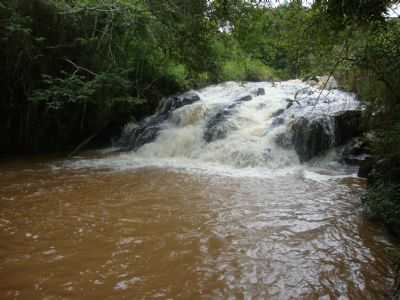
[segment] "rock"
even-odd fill
[[[335,142],[335,146],[340,146],[351,140],[352,138],[357,137],[362,133],[361,128],[361,111],[357,110],[351,111],[346,111],[338,113],[334,115],[334,124]]]
[[[252,96],[251,95],[247,95],[245,96],[244,96],[240,98],[235,100],[234,102],[237,103],[245,102],[250,101],[252,100]]]
[[[305,162],[316,156],[320,155],[329,149],[332,145],[332,136],[330,131],[329,122],[326,118],[315,119],[313,120],[309,120],[303,117],[296,121],[292,126],[292,142],[301,162]]]
[[[338,84],[336,80],[333,76],[329,76],[325,75],[327,76],[314,76],[305,80],[308,84],[319,89],[323,89],[328,90],[336,89],[338,88]]]
[[[290,134],[286,133],[279,133],[275,138],[275,143],[279,146],[283,148],[288,149],[292,147],[293,146],[292,141],[292,137]]]
[[[256,92],[256,96],[266,95],[265,94],[265,89],[261,88],[258,88]]]
[[[272,123],[272,127],[276,127],[284,124],[285,122],[284,118],[278,117],[279,118],[275,118]]]
[[[363,178],[368,178],[373,168],[374,163],[372,157],[369,157],[362,161],[361,161],[359,165],[360,165],[359,170],[357,176]]]
[[[290,98],[286,99],[287,104],[286,109],[288,109],[294,105],[294,103],[298,104],[299,106],[300,104],[298,100],[288,99]]]
[[[158,115],[162,114],[166,114],[183,106],[192,104],[200,100],[200,97],[194,92],[187,92],[187,93],[177,96],[173,96],[166,98],[163,99],[160,104],[159,108],[157,109],[157,113]]]
[[[237,129],[235,125],[229,120],[230,115],[234,113],[236,107],[240,105],[241,103],[246,102],[252,100],[252,97],[249,95],[247,95],[238,99],[237,99],[232,103],[225,107],[219,112],[212,117],[207,123],[205,131],[203,137],[206,142],[213,142],[213,141],[225,138],[228,132],[229,131]]]
[[[276,117],[282,114],[282,112],[283,114],[285,110],[284,109],[280,109],[278,110],[273,113],[272,113],[271,117],[275,118]]]
[[[323,154],[326,151],[331,148],[333,141],[332,135],[328,119],[322,118],[311,120],[303,117],[294,121],[289,127],[289,131],[276,135],[275,142],[280,146],[287,149],[293,147],[298,155],[300,161],[305,162],[316,156]]]
[[[342,152],[342,156],[356,156],[369,153],[369,149],[367,147],[367,143],[363,140],[360,138],[359,137],[352,139],[350,142],[345,145]]]
[[[350,155],[343,157],[343,161],[347,164],[352,165],[361,166],[364,162],[366,160],[370,157],[368,154],[361,154],[359,155]]]
[[[265,95],[265,91],[264,88],[259,88],[257,89],[252,91],[251,94],[255,96],[260,96]]]
[[[173,111],[183,106],[192,104],[200,100],[200,98],[195,92],[188,92],[178,96],[173,96],[162,99],[155,115],[146,118],[130,130],[123,130],[121,137],[117,143],[119,147],[124,147],[130,150],[136,150],[142,146],[155,140],[162,128],[162,123],[168,119]]]
[[[204,119],[207,114],[208,110],[206,106],[202,103],[198,103],[196,104],[182,107],[178,109],[171,112],[168,121],[177,126],[182,127],[190,125],[193,125],[198,122]]]
[[[130,145],[129,150],[136,150],[145,144],[149,143],[155,140],[157,137],[161,128],[161,126],[157,125],[153,126],[138,127],[132,135],[131,134]]]
[[[120,138],[119,140],[114,143],[117,145],[123,144],[126,145],[129,143],[129,139],[131,135],[134,131],[139,125],[135,122],[129,122],[123,127]]]
[[[306,162],[314,157],[322,154],[333,147],[342,146],[354,138],[360,136],[361,132],[360,126],[361,120],[361,111],[354,110],[340,112],[331,116],[324,116],[312,119],[304,117],[293,120],[286,133],[281,134],[276,137],[275,142],[280,146],[284,148],[289,148],[291,144],[298,155],[301,162]],[[366,158],[360,155],[365,153],[363,149],[366,147],[360,142],[346,146],[343,151],[342,160],[351,164],[358,164]],[[286,121],[277,118],[272,122],[272,126],[279,126]],[[273,114],[276,115],[282,114],[283,110],[279,110]]]
[[[206,126],[206,129],[204,133],[203,137],[206,142],[212,142],[216,140],[222,139],[226,137],[228,131],[236,129],[236,127],[230,122],[228,118],[231,113],[231,111],[227,109],[224,110],[216,114],[215,116],[210,119]]]

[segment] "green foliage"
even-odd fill
[[[275,80],[279,79],[276,72],[272,69],[263,64],[260,60],[250,59],[246,58],[248,59],[228,60],[222,65],[221,76],[222,81],[232,81],[236,80],[245,81],[262,81]]]
[[[170,64],[166,66],[165,71],[167,77],[174,81],[178,83],[180,89],[184,89],[188,87],[189,85],[188,79],[189,73],[186,66],[182,64],[176,64],[170,63]]]
[[[129,80],[126,79],[123,74],[110,72],[97,74],[90,80],[86,76],[75,73],[69,74],[62,71],[63,77],[53,77],[49,75],[43,75],[43,79],[44,87],[36,90],[31,95],[30,100],[36,103],[45,103],[50,109],[59,110],[64,108],[70,104],[92,104],[101,108],[107,108],[112,109],[116,103],[126,102],[131,105],[140,105],[145,103],[144,99],[137,98],[130,96],[129,89],[131,85]]]
[[[277,8],[269,8],[254,1],[237,0],[233,1],[181,0],[160,1],[132,0],[12,0],[0,2],[0,56],[2,69],[0,80],[4,93],[0,109],[5,112],[6,117],[0,120],[0,126],[10,138],[1,149],[7,149],[7,144],[14,144],[16,148],[29,148],[32,143],[41,144],[41,139],[50,128],[55,131],[80,124],[79,135],[80,139],[93,132],[99,124],[119,119],[118,126],[122,125],[132,114],[139,119],[154,110],[163,96],[184,90],[226,80],[272,80],[323,74],[331,71],[342,54],[343,44],[351,34],[346,24],[340,31],[326,19],[334,6],[334,1],[320,2],[311,9],[304,8],[299,1],[292,1]],[[382,42],[376,33],[375,39],[367,42],[376,48],[367,61],[373,62],[382,47],[396,48],[388,35]],[[391,78],[398,65],[391,64],[392,58],[386,62],[379,60],[376,64],[385,78]],[[353,65],[339,68],[340,73],[353,72]],[[361,45],[353,38],[354,47],[362,49],[366,42],[363,36]],[[346,11],[351,8],[351,4],[346,4]],[[392,57],[399,55],[393,50]],[[392,85],[399,84],[393,80]]]
[[[382,180],[379,180],[369,187],[367,192],[363,198],[363,203],[366,207],[367,211],[371,216],[380,218],[387,224],[395,228],[400,228],[400,183],[386,182]]]
[[[280,79],[276,71],[262,63],[260,60],[253,59],[249,59],[245,61],[246,75],[246,80],[253,81],[269,81],[278,80]]]
[[[371,215],[381,218],[384,222],[393,228],[399,228],[400,211],[400,94],[397,89],[400,84],[400,50],[398,46],[400,42],[400,23],[396,21],[378,22],[369,22],[369,27],[358,28],[349,41],[350,46],[341,70],[347,87],[356,92],[366,105],[366,126],[371,130],[369,141],[374,160],[373,172],[369,176],[369,185],[367,193],[363,199],[364,206]]]
[[[342,0],[317,0],[314,5],[320,9],[329,16],[333,18],[332,22],[339,22],[343,24],[348,20],[354,20],[358,22],[370,22],[376,20],[383,20],[383,14],[386,13],[389,6],[399,2],[396,0],[354,0],[350,1]]]
[[[225,81],[231,81],[237,79],[235,80],[244,81],[246,78],[246,67],[244,63],[240,61],[234,60],[230,60],[225,62],[222,66],[221,75],[222,80]]]

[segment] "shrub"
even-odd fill
[[[364,205],[368,214],[373,217],[377,217],[381,218],[384,222],[397,232],[399,232],[400,227],[400,183],[384,182],[383,180],[379,180],[373,184],[369,186],[367,192],[362,199]]]
[[[246,80],[253,81],[264,81],[277,80],[278,78],[276,71],[262,63],[260,60],[250,59],[249,58],[246,62]]]

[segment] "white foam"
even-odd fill
[[[228,82],[208,87],[197,92],[201,99],[200,101],[177,109],[164,124],[156,140],[143,146],[134,152],[112,155],[105,158],[95,159],[76,159],[64,162],[64,166],[75,168],[104,168],[114,170],[121,170],[138,169],[146,167],[156,167],[183,170],[193,172],[225,174],[231,176],[273,176],[297,172],[305,166],[300,166],[297,155],[293,149],[284,149],[276,145],[275,140],[276,135],[284,131],[292,119],[307,115],[333,114],[339,111],[357,109],[360,105],[354,95],[337,90],[321,91],[311,87],[298,80],[274,83],[268,82],[244,83]],[[245,101],[237,105],[226,117],[225,124],[226,134],[224,138],[207,143],[204,139],[204,133],[207,127],[207,121],[236,100],[249,94],[253,97],[251,101]],[[279,126],[272,126],[273,114],[279,110],[284,110],[285,122]],[[256,96],[256,91],[262,87],[265,91],[265,95]],[[306,172],[306,177],[320,181],[322,177],[316,177]],[[294,104],[289,108],[287,99],[295,100]],[[112,150],[103,150],[102,154],[106,154]]]

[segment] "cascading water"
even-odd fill
[[[127,124],[117,145],[128,151],[128,154],[119,154],[113,161],[113,166],[130,167],[139,164],[169,164],[173,163],[201,167],[219,166],[235,168],[262,168],[270,170],[277,170],[304,162],[322,155],[335,146],[341,146],[359,133],[357,129],[360,115],[360,104],[354,95],[337,90],[322,91],[298,80],[273,83],[268,82],[248,83],[228,82],[203,89],[164,99],[156,113],[138,124]],[[111,160],[96,160],[99,165],[108,165]]]

